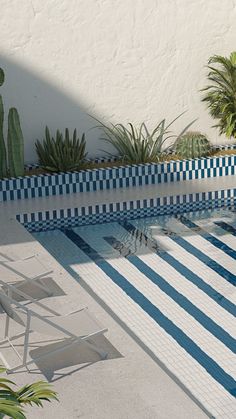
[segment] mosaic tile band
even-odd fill
[[[131,219],[142,218],[148,216],[175,214],[186,212],[217,208],[233,205],[236,195],[236,189],[229,189],[220,191],[196,193],[192,194],[163,197],[124,202],[103,204],[77,208],[54,210],[33,213],[17,214],[16,219],[30,232],[36,232],[50,230],[57,228],[77,226],[125,220],[127,217]]]
[[[236,155],[197,159],[193,160],[173,161],[161,163],[124,166],[96,169],[77,172],[53,174],[36,175],[16,178],[6,179],[0,180],[0,202],[5,201],[29,198],[60,195],[73,193],[111,189],[171,182],[186,180],[199,179],[232,175],[236,174]]]

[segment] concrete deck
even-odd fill
[[[21,372],[14,374],[11,378],[20,385],[36,380],[45,379],[53,383],[55,389],[59,394],[60,403],[45,404],[44,409],[34,408],[27,409],[29,418],[50,418],[121,419],[167,419],[171,418],[180,419],[200,419],[207,416],[184,391],[169,377],[152,357],[145,350],[96,300],[61,267],[58,263],[15,219],[15,214],[23,212],[47,209],[68,208],[93,203],[125,200],[130,199],[160,196],[177,193],[211,191],[231,188],[236,186],[235,176],[222,179],[218,178],[198,181],[192,181],[147,187],[136,188],[113,191],[93,193],[85,195],[77,194],[60,197],[40,198],[30,200],[1,203],[0,208],[0,220],[1,224],[0,243],[0,257],[6,255],[19,258],[35,254],[49,267],[53,269],[52,279],[57,296],[53,298],[43,298],[43,302],[63,314],[83,306],[88,306],[90,310],[104,326],[108,327],[108,332],[105,339],[101,341],[101,345],[106,348],[109,354],[107,361],[101,361],[94,353],[86,351],[81,347],[75,348],[62,356],[48,358],[32,367],[32,373]],[[11,350],[6,348],[2,350],[8,359],[14,360]],[[4,314],[0,314],[0,327],[2,330]],[[40,341],[43,337],[36,336],[37,347]]]

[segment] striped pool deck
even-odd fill
[[[212,418],[236,418],[236,361],[235,357],[236,347],[236,289],[236,212],[226,209],[185,214],[180,216],[152,217],[144,219],[78,227],[37,233],[33,236],[79,281],[83,281],[144,344],[176,378]]]

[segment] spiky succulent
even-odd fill
[[[200,132],[188,131],[183,135],[178,138],[175,143],[175,151],[177,155],[184,159],[200,158],[205,156],[208,155],[211,149],[211,145],[210,142],[205,135],[201,134]]]
[[[145,123],[142,123],[139,128],[134,127],[130,122],[127,127],[122,124],[115,124],[106,125],[102,122],[98,120],[99,124],[98,126],[103,132],[106,135],[100,139],[112,145],[116,150],[118,154],[125,162],[133,164],[152,162],[158,162],[172,145],[166,145],[166,141],[178,137],[172,133],[169,129],[171,126],[182,114],[166,125],[166,120],[164,119],[155,127],[153,131],[149,131]],[[193,124],[194,121],[182,130],[181,135]]]
[[[86,146],[85,135],[84,133],[81,138],[82,139],[78,139],[76,129],[74,130],[72,140],[70,137],[69,131],[66,127],[65,132],[65,137],[58,129],[55,139],[51,137],[50,132],[48,127],[46,127],[45,134],[45,138],[42,143],[38,139],[36,142],[36,150],[39,158],[39,162],[42,167],[47,170],[53,172],[63,172],[76,170],[80,169],[83,162],[87,154],[85,151]]]
[[[211,116],[219,122],[213,126],[219,128],[220,134],[225,134],[228,138],[232,137],[236,138],[236,52],[232,52],[229,58],[218,55],[215,55],[210,58],[208,62],[208,67],[209,71],[207,77],[210,83],[210,84],[201,90],[206,93],[203,97],[202,101],[206,102]]]

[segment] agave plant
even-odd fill
[[[209,154],[209,153],[211,149],[211,144],[210,142],[205,135],[200,133],[201,132],[188,131],[177,139],[175,143],[175,150],[176,154],[185,159],[190,159],[203,157]]]
[[[68,128],[65,129],[65,137],[58,129],[56,133],[56,138],[51,137],[50,132],[48,127],[46,127],[45,132],[45,138],[42,143],[38,139],[36,142],[36,151],[38,155],[40,165],[45,169],[51,172],[61,172],[77,170],[80,168],[87,154],[85,151],[86,145],[85,134],[82,135],[81,140],[77,137],[76,129],[74,130],[72,139],[71,140]]]
[[[17,390],[13,390],[11,386],[15,386],[15,383],[5,378],[0,378],[0,417],[1,419],[5,416],[15,419],[26,419],[24,412],[24,406],[30,405],[43,406],[43,401],[49,401],[58,400],[56,392],[52,390],[51,386],[47,382],[41,381],[36,382],[32,384],[28,384]],[[5,368],[0,368],[0,373],[5,372]]]
[[[183,129],[179,136],[173,135],[169,129],[171,126],[182,114],[181,114],[167,125],[165,118],[157,125],[153,131],[149,131],[145,123],[142,123],[139,128],[134,127],[130,122],[127,127],[122,124],[116,124],[106,125],[95,118],[99,123],[98,128],[102,129],[105,135],[102,140],[110,144],[115,148],[119,155],[125,162],[134,164],[152,162],[158,162],[168,150],[172,149],[172,145],[167,146],[166,143],[168,140],[177,138],[182,135],[195,121],[192,121],[188,126]]]
[[[210,84],[202,90],[205,94],[202,101],[206,102],[209,109],[210,114],[213,118],[218,120],[218,123],[213,126],[219,128],[221,134],[225,134],[228,138],[232,137],[236,138],[236,52],[232,52],[229,58],[217,55],[211,57],[208,62],[208,66],[209,72],[207,76]]]

